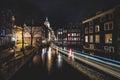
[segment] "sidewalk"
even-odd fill
[[[26,63],[35,55],[35,50],[37,49],[34,48],[30,50],[25,50],[25,56],[21,51],[17,51],[16,54],[17,55],[15,55],[6,61],[6,63],[1,66],[0,67],[0,80],[3,79],[1,80],[6,80],[10,79],[13,75],[15,75],[16,72]],[[7,50],[6,51],[7,53]],[[7,62],[8,61],[10,62]]]
[[[32,53],[30,52],[34,50],[34,48],[30,50],[25,50],[24,54],[25,52],[25,55],[21,52],[23,51],[16,51],[16,52],[15,54],[13,49],[7,49],[0,51],[0,65],[3,65],[1,64],[10,60],[13,60],[18,59],[29,54]]]
[[[14,55],[14,50],[12,49],[6,49],[1,51],[0,52],[0,64],[1,64],[6,61],[13,57]]]

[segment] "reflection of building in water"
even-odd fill
[[[42,49],[42,54],[41,55],[43,64],[45,64],[45,54],[47,54],[47,49],[45,48]]]
[[[48,72],[52,71],[51,70],[52,64],[52,58],[51,51],[51,47],[50,46],[48,50],[48,54],[47,58],[48,56],[47,61],[48,59],[47,64]]]
[[[38,65],[40,65],[40,56],[39,55],[35,55],[33,58],[33,64],[37,66]]]

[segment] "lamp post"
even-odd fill
[[[13,45],[12,45],[14,50],[14,54],[16,57],[16,50],[15,41],[16,43],[15,34],[15,30],[16,26],[14,26],[15,17],[13,16],[11,17],[12,23],[12,41]]]

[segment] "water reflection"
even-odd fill
[[[44,68],[47,68],[48,72],[51,72],[51,69],[55,69],[52,67],[57,66],[58,68],[62,67],[62,55],[61,57],[60,53],[56,53],[57,51],[53,49],[52,50],[50,46],[49,48],[42,48],[41,52],[38,53],[40,54],[36,54],[33,59],[33,65],[38,66],[38,68],[41,64]]]
[[[45,57],[47,53],[47,48],[44,48],[43,47],[41,56],[42,60],[44,66],[45,63]]]
[[[48,52],[47,63],[47,67],[49,73],[51,71],[52,63],[52,56],[51,51],[51,47],[49,47]]]
[[[40,66],[40,54],[39,56],[38,54],[34,56],[33,60],[33,64],[38,66],[39,64]]]
[[[62,67],[62,58],[60,54],[61,53],[58,53],[57,60],[57,64],[58,68]]]

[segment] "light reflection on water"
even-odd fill
[[[60,52],[57,56],[57,64],[58,68],[62,67],[62,58],[60,54]]]
[[[39,56],[38,54],[34,56],[33,60],[33,64],[37,66],[41,64],[40,59],[40,54]]]
[[[48,72],[51,72],[51,69],[56,65],[58,68],[62,67],[62,58],[60,54],[61,53],[55,53],[58,52],[52,49],[51,48],[50,46],[47,50],[47,48],[43,48],[42,50],[43,51],[39,53],[41,54],[36,54],[33,59],[33,64],[37,66],[41,65],[47,68]],[[53,65],[54,63],[55,65]]]
[[[51,51],[51,47],[49,47],[47,54],[48,54],[47,59],[47,67],[49,73],[51,71],[52,63],[52,56]]]

